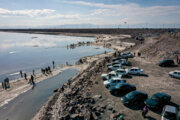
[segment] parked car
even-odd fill
[[[161,60],[158,64],[160,64],[158,65],[162,67],[166,67],[173,66],[174,65],[174,61],[170,59],[165,59]]]
[[[134,105],[145,101],[148,97],[147,93],[140,91],[133,91],[127,94],[123,97],[121,99],[123,103],[123,104],[128,105]]]
[[[113,58],[112,61],[115,62],[113,61],[118,61],[124,58],[122,57],[115,57],[117,58]]]
[[[119,68],[121,69],[117,69],[115,72],[119,75],[128,74],[128,70],[126,69],[125,69]]]
[[[162,114],[161,120],[178,120],[178,110],[175,106],[165,105],[163,109]]]
[[[110,88],[109,87],[117,85],[119,83],[125,83],[127,81],[125,80],[120,79],[122,78],[114,77],[116,78],[112,78],[108,80],[104,81],[104,84],[106,88]]]
[[[165,93],[159,92],[152,95],[152,96],[145,101],[145,103],[147,106],[147,107],[152,109],[157,110],[161,108],[165,105],[169,103],[171,99],[171,96]]]
[[[118,74],[114,71],[112,71],[107,74],[102,74],[101,76],[102,80],[106,80],[116,77],[118,77]]]
[[[106,65],[108,66],[106,67],[112,66],[118,64],[123,64],[119,61],[115,61]]]
[[[126,58],[133,58],[134,57],[132,53],[130,52],[123,52],[125,53],[121,53],[121,57]]]
[[[180,71],[176,70],[174,71],[169,72],[169,76],[176,78],[179,78],[180,80]]]
[[[113,94],[117,95],[123,93],[128,93],[132,91],[136,90],[136,86],[132,84],[126,83],[120,83],[115,86],[109,87],[109,90],[111,94]]]
[[[110,66],[108,67],[108,71],[114,71],[120,68],[122,68],[122,64],[116,64],[112,66]]]
[[[132,78],[131,74],[130,76],[127,69],[124,69],[120,68],[122,69],[117,69],[116,72],[120,78]]]
[[[129,69],[128,72],[129,74],[138,75],[143,74],[143,69],[141,69],[137,67],[133,67]]]
[[[123,65],[131,65],[131,63],[126,59],[120,59],[119,62]]]

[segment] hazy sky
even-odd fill
[[[122,25],[126,23],[130,25],[133,24],[146,24],[144,23],[153,24],[180,24],[180,0],[78,0],[20,0],[0,0],[0,26],[32,26],[51,25],[74,24],[84,24],[107,25],[117,25],[121,24]]]

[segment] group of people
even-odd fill
[[[42,67],[41,70],[42,74],[47,75],[52,73],[50,66],[47,67],[43,69]]]
[[[9,78],[5,78],[3,82],[2,83],[2,88],[6,90],[6,89],[10,88]]]
[[[2,88],[6,90],[6,89],[10,88],[9,78],[5,78],[3,82],[2,80]],[[46,67],[45,69],[41,68],[41,72],[46,75],[49,74],[51,74],[52,73],[51,68],[50,66]],[[29,79],[29,80],[28,84],[29,83],[34,86],[33,87],[35,86],[34,78],[35,76],[35,70],[32,70],[32,74]],[[23,78],[26,80],[28,80],[27,75],[25,72],[24,74],[22,70],[19,71],[21,78],[25,77]],[[55,63],[56,62],[52,61],[53,67],[54,70],[55,68]],[[67,62],[66,64],[68,64]]]
[[[33,87],[35,86],[34,77],[35,76],[35,70],[32,70],[32,75],[30,76],[29,81],[28,83],[29,83],[34,86]],[[28,80],[27,78],[27,74],[26,73],[23,74],[22,70],[20,70],[20,74],[22,79],[24,77],[25,78],[25,80]],[[23,76],[24,75],[24,76]]]

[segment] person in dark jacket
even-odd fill
[[[21,78],[23,78],[23,74],[21,69],[20,72]]]
[[[25,80],[27,80],[27,74],[25,72],[24,75]]]

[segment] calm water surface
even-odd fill
[[[98,47],[92,46],[84,46],[78,47],[74,49],[67,49],[67,45],[74,43],[81,42],[93,41],[94,39],[95,38],[85,37],[81,37],[63,36],[51,35],[37,34],[15,33],[0,32],[0,81],[2,81],[5,77],[9,77],[11,79],[9,80],[15,79],[19,77],[19,71],[22,70],[27,73],[28,73],[28,75],[32,74],[32,70],[35,69],[36,72],[39,72],[40,68],[50,66],[52,67],[52,61],[54,60],[56,64],[64,64],[67,62],[66,61],[71,64],[73,64],[82,57],[101,53],[105,51],[112,51],[109,49],[103,49],[105,48],[96,49],[94,49]]]

